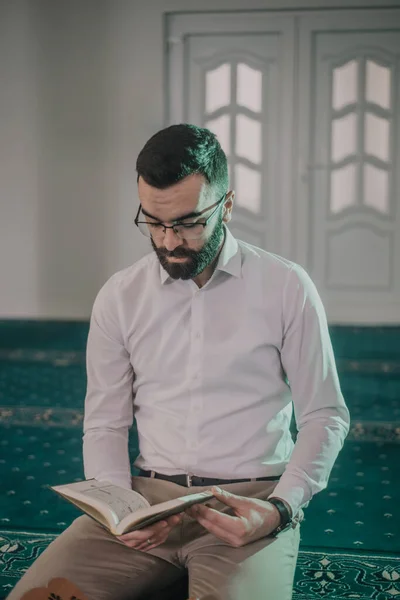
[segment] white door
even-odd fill
[[[169,32],[169,123],[187,122],[207,127],[216,133],[228,158],[230,177],[230,187],[237,192],[230,229],[235,237],[282,255],[290,255],[293,223],[289,220],[291,199],[290,176],[292,172],[291,149],[294,52],[294,19],[281,16],[271,18],[264,14],[238,13],[227,15],[185,15],[171,17]]]
[[[399,113],[400,109],[400,9],[353,11],[306,11],[281,14],[264,12],[171,15],[168,20],[168,123],[189,122],[208,127],[217,134],[228,156],[231,186],[237,193],[231,230],[237,237],[302,264],[313,277],[323,298],[330,322],[345,323],[400,322],[400,191],[399,187],[400,135]]]
[[[385,11],[346,12],[346,20],[340,12],[317,17],[302,17],[300,23],[300,94],[301,98],[299,128],[299,207],[297,256],[307,267],[313,277],[324,300],[330,320],[343,323],[400,322],[400,160],[400,77],[399,73],[400,43],[400,10]]]

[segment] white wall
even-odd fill
[[[134,262],[148,250],[149,244],[135,229],[133,220],[137,207],[135,172],[136,156],[147,139],[164,125],[164,13],[174,11],[261,9],[379,6],[379,1],[326,1],[246,0],[101,0],[0,0],[0,318],[88,318],[94,297],[101,285],[113,272]],[[392,1],[384,5],[400,5]]]

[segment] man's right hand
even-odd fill
[[[155,524],[137,531],[130,532],[116,537],[122,542],[129,547],[141,551],[147,551],[156,547],[165,542],[172,529],[181,522],[185,513],[179,513]]]

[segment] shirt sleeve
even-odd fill
[[[326,488],[331,470],[349,430],[349,413],[341,391],[324,307],[314,284],[304,270],[299,265],[294,265],[289,272],[283,295],[283,342],[281,350],[281,361],[290,385],[298,431],[297,439],[289,462],[278,484],[271,495],[282,498],[290,505],[293,514],[308,503],[314,494]]]
[[[91,316],[86,355],[87,379],[87,388],[85,403],[83,448],[84,470],[86,479],[92,478],[109,481],[125,488],[131,488],[131,475],[128,446],[129,430],[133,422],[133,370],[128,353],[124,345],[118,318],[118,306],[116,296],[116,280],[113,276],[101,289],[95,300]]]

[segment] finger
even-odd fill
[[[150,544],[146,542],[134,547],[134,549],[140,551],[144,551],[148,550],[152,547],[155,547],[161,543],[162,542],[157,540],[153,540]]]
[[[207,507],[203,506],[201,507],[196,506],[192,506],[185,511],[188,515],[195,519],[197,518],[197,515],[206,516],[209,514],[207,510]]]
[[[193,511],[193,507],[189,507],[191,508],[185,509],[185,513],[193,518],[195,518],[195,514],[196,514],[194,510]]]
[[[136,538],[124,539],[120,539],[120,541],[126,545],[131,548],[137,548],[140,546],[149,545],[148,543],[148,539],[151,539],[152,543],[154,541],[153,540],[157,539],[161,536],[153,536],[150,538],[145,538],[141,537],[140,539]]]
[[[162,539],[155,540],[150,544],[145,544],[140,548],[135,548],[138,550],[144,552],[148,551],[159,546],[166,541],[166,538],[162,538]]]
[[[148,545],[147,540],[143,540],[133,539],[126,540],[120,539],[121,542],[128,547],[134,549],[138,549],[143,546]]]
[[[237,542],[239,538],[233,532],[222,527],[215,523],[213,523],[204,518],[200,516],[196,519],[208,532],[214,535],[223,541],[228,543],[233,546],[238,546]]]
[[[236,495],[226,491],[218,487],[213,487],[211,491],[216,499],[229,506],[235,508],[239,508],[244,505],[248,505],[249,499],[245,497]]]
[[[166,520],[160,522],[156,524],[138,531],[130,532],[116,537],[121,541],[130,547],[141,550],[149,547],[148,539],[155,540],[161,537],[163,542],[167,538],[172,528],[182,521],[183,517],[183,513],[179,513],[178,515],[174,515]],[[159,546],[159,543],[155,544]]]
[[[240,534],[244,529],[244,524],[242,518],[237,516],[227,514],[211,508],[208,508],[202,505],[197,505],[191,508],[193,509],[192,513],[193,517],[198,520],[198,517],[205,519],[209,522],[221,527],[224,529],[234,531],[235,535]]]
[[[163,542],[169,536],[165,535],[160,535],[156,536],[153,536],[144,540],[136,541],[138,540],[125,542],[125,544],[129,547],[133,549],[142,550],[148,548],[152,545],[154,544],[158,545],[158,544]]]
[[[166,519],[168,525],[172,526],[172,527],[177,525],[177,524],[181,523],[184,515],[184,513],[180,513],[176,515],[174,515]]]
[[[126,545],[130,548],[138,551],[142,551],[150,545],[145,543],[137,544],[131,544],[127,543]]]
[[[117,537],[122,541],[131,541],[142,542],[159,534],[165,531],[169,526],[166,520],[163,520],[156,524],[142,529],[141,530],[129,532]]]
[[[168,533],[160,536],[154,537],[150,539],[150,544],[148,539],[135,548],[141,551],[146,551],[150,549],[154,548],[160,545],[166,541],[168,537]]]
[[[228,539],[230,542],[234,540],[241,539],[246,535],[246,522],[242,518],[234,517],[212,510],[204,511],[202,506],[196,512],[193,518],[197,520],[202,526],[222,539]]]

